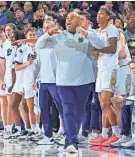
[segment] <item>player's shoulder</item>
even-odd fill
[[[107,29],[111,31],[112,30],[113,31],[114,30],[118,32],[118,30],[114,25],[110,24]]]

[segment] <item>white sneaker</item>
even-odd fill
[[[131,138],[131,137],[123,135],[122,136],[118,141],[111,144],[111,146],[118,147],[125,143],[127,143]]]
[[[69,145],[66,149],[66,152],[71,153],[78,153],[78,145],[76,144],[71,144],[73,145]]]
[[[96,133],[91,133],[89,136],[89,141],[94,140],[98,138],[99,138],[100,135]]]
[[[6,130],[4,130],[0,132],[0,136],[4,136],[6,134]]]
[[[21,132],[19,131],[15,132],[17,133],[12,134],[13,139],[14,138],[19,138],[17,137],[21,136]]]
[[[44,138],[44,134],[42,132],[38,132],[37,134],[36,132],[35,138],[34,136],[32,140],[34,141],[38,141]]]
[[[12,133],[9,131],[7,131],[4,136],[4,139],[8,139],[12,138]]]
[[[86,137],[80,134],[78,137],[80,145],[81,144],[87,144],[88,142],[88,137]]]
[[[54,142],[53,138],[49,138],[45,136],[44,137],[44,138],[36,143],[38,145],[53,145],[54,143]]]
[[[65,138],[64,135],[62,139],[58,141],[56,139],[56,143],[63,146],[65,145]]]
[[[123,143],[120,145],[127,148],[134,147],[135,147],[135,140],[131,138],[128,142],[124,143]]]

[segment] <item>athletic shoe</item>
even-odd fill
[[[60,139],[62,140],[56,140],[54,139],[57,144],[60,145],[64,146],[65,144],[65,137],[63,136],[64,137]]]
[[[111,136],[113,137],[111,137],[106,141],[103,143],[102,142],[102,146],[111,146],[111,144],[118,141],[119,139],[120,138],[114,135]]]
[[[38,145],[53,145],[54,143],[54,142],[53,138],[49,138],[46,136],[44,136],[44,138],[36,143]]]
[[[22,129],[21,134],[18,138],[20,140],[25,140],[27,137],[29,132],[27,130],[23,130]]]
[[[81,134],[78,136],[79,142],[79,144],[87,144],[88,142],[88,137],[86,137]]]
[[[78,153],[78,146],[75,142],[74,144],[72,144],[68,146],[67,147],[65,151],[68,153]]]
[[[17,130],[16,131],[16,132],[12,134],[12,138],[19,138],[17,137],[21,136],[21,132]]]
[[[53,136],[53,138],[56,143],[62,140],[64,138],[63,134],[62,136],[57,134]]]
[[[11,139],[12,137],[12,132],[8,131],[7,131],[4,136],[4,139]]]
[[[0,132],[0,137],[5,135],[6,134],[6,130],[4,130]]]
[[[96,133],[91,133],[88,140],[90,140],[88,141],[94,140],[100,137],[102,135],[100,135]]]
[[[111,146],[116,147],[120,147],[122,143],[124,143],[128,142],[131,138],[131,137],[123,135],[122,136],[117,142],[111,143]]]
[[[124,143],[121,144],[121,146],[128,148],[135,147],[135,140],[131,138],[128,142]]]
[[[44,134],[41,132],[37,132],[39,133],[36,133],[35,137],[31,138],[31,140],[36,142],[43,139],[44,138]]]
[[[28,139],[28,141],[33,139],[35,136],[36,135],[35,132],[29,132],[26,138],[27,141]]]
[[[102,136],[98,138],[97,139],[88,141],[89,144],[92,145],[99,146],[103,146],[101,145],[109,139],[107,138],[103,138]]]

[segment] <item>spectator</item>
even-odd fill
[[[24,32],[27,32],[32,26],[31,20],[30,22],[28,19],[25,19],[23,20]]]
[[[131,43],[135,41],[135,21],[133,22],[134,21],[129,21],[126,28],[125,35],[126,39],[128,43],[129,48],[132,48],[134,46],[131,46]],[[131,50],[130,51],[131,53]]]
[[[116,1],[115,3],[111,1],[106,1],[105,6],[106,7],[116,15],[114,16],[118,16],[119,11],[120,13],[118,3]],[[114,4],[113,5],[113,3],[114,3]]]
[[[40,8],[44,8],[45,13],[46,12],[50,10],[49,6],[44,2],[40,2],[38,5],[38,10]]]
[[[78,13],[81,11],[79,8],[78,8],[77,8],[72,11]]]
[[[129,21],[135,22],[135,10],[131,15]]]
[[[15,21],[13,12],[8,9],[7,8],[7,2],[5,1],[0,1],[0,6],[2,7],[3,13],[7,18],[9,24],[10,23],[14,23]]]
[[[124,19],[125,27],[128,22],[130,18],[130,17],[134,10],[133,7],[132,3],[128,1],[127,0],[124,4],[124,8],[122,16],[123,21]]]
[[[67,11],[69,13],[73,11],[73,8],[71,6],[71,2],[69,1],[62,1],[61,3],[62,7],[64,7]]]
[[[11,3],[10,10],[13,12],[15,12],[15,9],[19,7],[21,7],[20,3],[16,1],[14,1]]]
[[[52,11],[48,11],[45,17],[46,22],[48,20],[49,21],[53,21],[57,19],[57,14],[56,13]]]
[[[97,16],[96,12],[91,9],[91,3],[88,1],[83,1],[82,4],[82,11],[85,11],[89,13],[90,15],[90,19],[93,24],[93,27],[94,29],[97,28],[97,23],[96,16]]]
[[[32,3],[28,1],[27,0],[24,4],[24,10],[25,14],[24,19],[27,19],[31,21],[32,23],[33,21],[33,13],[32,8],[33,10]]]
[[[23,8],[16,8],[15,11],[15,16],[16,20],[15,24],[19,30],[23,30],[24,28],[23,22],[24,18],[24,13]]]
[[[43,33],[43,29],[42,31],[43,26],[43,22],[44,18],[43,15],[42,17],[39,11],[36,11],[36,13],[34,13],[34,20],[32,24],[32,26],[36,28],[37,37],[40,37]]]
[[[116,28],[119,29],[123,30],[124,26],[124,23],[122,19],[118,18],[115,19],[115,23],[114,23]]]
[[[38,10],[40,14],[40,17],[41,15],[44,19],[45,15],[45,11],[43,7],[39,8]]]
[[[7,24],[8,21],[7,18],[3,13],[3,11],[1,7],[0,10],[0,25],[4,25]]]
[[[63,7],[62,6],[59,10],[60,15],[64,16],[65,18],[67,14],[68,13],[66,9]]]

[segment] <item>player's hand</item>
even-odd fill
[[[36,89],[37,85],[37,83],[31,83],[31,87],[34,89]]]
[[[31,57],[26,63],[27,66],[29,66],[33,63],[33,59]]]
[[[58,28],[55,27],[55,28],[50,29],[48,32],[49,35],[58,34],[59,34],[59,32]]]
[[[77,27],[76,30],[77,33],[79,33],[84,36],[87,37],[88,35],[87,31],[85,30],[81,27]]]
[[[13,85],[8,88],[8,92],[11,93],[12,90],[14,85]]]
[[[5,90],[5,83],[1,81],[0,82],[0,88],[1,90]]]
[[[111,99],[111,101],[113,105],[118,104],[122,104],[125,100],[125,98],[121,96],[113,96]]]

